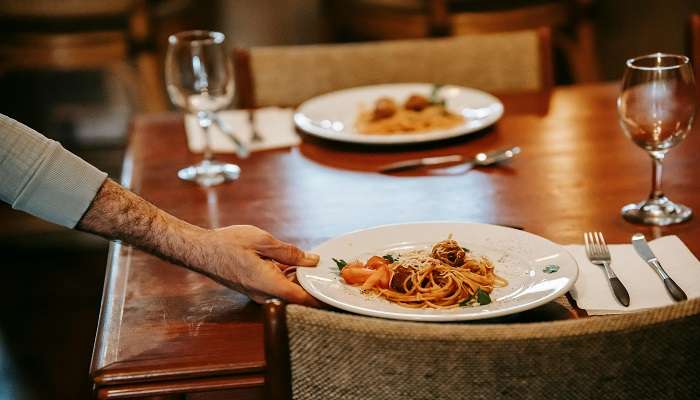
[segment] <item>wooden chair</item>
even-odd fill
[[[632,314],[525,324],[438,324],[391,321],[290,305],[286,307],[274,299],[265,305],[265,328],[268,398],[281,399],[449,399],[475,398],[486,399],[541,399],[548,398],[589,399],[696,398],[700,385],[700,347],[697,343],[700,332],[700,298],[670,306]]]
[[[150,27],[145,0],[96,1],[88,0],[0,0],[0,22],[4,27],[3,39],[0,43],[0,73],[16,70],[57,70],[62,71],[103,69],[115,74],[127,85],[137,106],[144,111],[160,111],[167,108],[164,89],[160,79],[161,73],[155,55],[149,48]]]
[[[698,94],[700,94],[700,14],[692,14],[689,20],[689,36],[688,46],[692,64],[693,64],[695,78]]]
[[[516,92],[549,91],[553,84],[551,55],[548,28],[538,30],[522,31],[432,39],[278,47],[263,47],[234,50],[234,63],[241,106],[246,107],[277,105],[282,106],[294,106],[314,96],[335,90],[364,85],[397,82],[426,82],[469,86],[497,93]]]
[[[340,2],[331,0],[324,3],[333,33],[338,40],[381,40],[419,38],[532,29],[544,26],[552,28],[554,47],[562,51],[575,82],[597,81],[600,77],[595,47],[595,34],[592,23],[587,16],[590,12],[592,0],[542,0],[538,1],[518,0],[499,1],[463,0],[349,0]]]

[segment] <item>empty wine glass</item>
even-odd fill
[[[687,56],[656,53],[627,60],[623,81],[622,90],[617,102],[621,125],[626,135],[636,144],[649,152],[652,159],[652,188],[648,199],[639,203],[628,204],[622,208],[622,216],[630,222],[661,226],[682,222],[691,218],[692,210],[686,206],[672,202],[664,194],[661,188],[662,164],[668,150],[682,141],[690,131],[695,113],[695,87],[692,69]]]
[[[231,64],[224,47],[224,37],[223,33],[197,30],[177,33],[168,38],[169,43],[166,58],[165,72],[167,89],[170,99],[175,105],[196,116],[198,122],[204,134],[203,160],[199,163],[179,170],[177,176],[184,180],[194,181],[203,186],[213,186],[229,180],[236,180],[240,174],[240,169],[237,165],[215,161],[211,150],[209,128],[215,120],[214,113],[228,106],[232,101],[235,89]]]

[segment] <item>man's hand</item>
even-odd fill
[[[252,226],[232,226],[215,230],[204,229],[185,222],[163,211],[107,178],[77,227],[81,230],[98,234],[109,239],[119,239],[187,268],[201,273],[226,286],[246,294],[259,303],[270,297],[277,297],[289,302],[316,306],[320,305],[298,285],[287,280],[283,272],[289,265],[314,266],[318,263],[318,255],[307,254],[293,246],[275,239],[271,234]]]
[[[208,259],[202,268],[202,272],[224,285],[246,294],[259,304],[273,296],[294,303],[318,306],[318,302],[298,285],[288,280],[282,271],[291,266],[315,266],[319,260],[318,255],[306,253],[293,245],[279,241],[267,232],[256,227],[247,225],[239,225],[208,231],[205,236],[207,250],[204,257]]]

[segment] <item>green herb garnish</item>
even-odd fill
[[[468,306],[473,299],[473,296],[470,296],[466,298],[466,299],[459,303],[459,306],[462,307]]]
[[[555,265],[549,265],[544,268],[543,267],[543,272],[548,273],[554,273],[558,271],[559,270],[559,266]]]
[[[480,305],[486,305],[492,302],[489,294],[481,289],[482,288],[478,288],[475,294],[477,301]]]
[[[465,252],[470,253],[470,250],[468,248],[462,247],[461,247]]]
[[[393,263],[397,260],[392,256],[393,255],[387,254],[383,256],[383,258],[391,263]]]
[[[438,93],[439,91],[443,85],[435,84],[432,89],[429,99],[429,102],[433,105],[445,106],[446,102],[445,99],[441,98],[438,97]]]
[[[332,259],[336,264],[339,270],[342,271],[342,270],[346,265],[347,267],[347,263],[346,261],[342,259],[338,259],[332,258]]]

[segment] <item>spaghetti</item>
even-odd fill
[[[444,102],[433,102],[420,95],[411,95],[400,108],[393,99],[384,97],[376,101],[374,109],[361,111],[356,121],[356,127],[357,131],[368,134],[374,134],[381,135],[420,132],[442,129],[448,129],[463,123],[465,117],[451,112],[445,107]]]
[[[350,285],[360,285],[365,293],[375,294],[402,306],[416,308],[451,308],[461,306],[475,306],[490,303],[490,294],[494,288],[506,286],[508,281],[495,274],[492,262],[487,257],[475,257],[467,250],[461,247],[457,241],[449,238],[435,244],[431,251],[419,250],[401,254],[397,256],[387,255],[383,257],[373,256],[365,263],[354,261],[341,268],[341,277]]]

